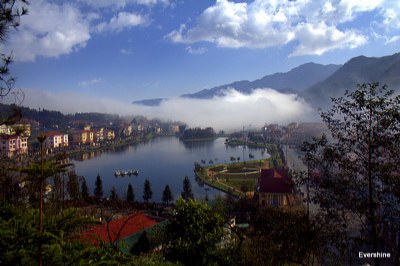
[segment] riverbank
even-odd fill
[[[46,157],[55,157],[63,153],[67,158],[72,158],[82,156],[80,157],[85,157],[85,154],[89,154],[93,153],[98,152],[108,151],[133,145],[137,145],[137,144],[151,140],[152,138],[159,137],[152,134],[148,134],[140,139],[136,139],[116,141],[105,143],[97,143],[94,145],[85,145],[72,147],[68,147],[68,149],[62,148],[64,149],[56,149],[52,151],[47,151]]]
[[[219,138],[220,137],[215,136],[217,137],[201,138],[188,138],[190,139],[186,138],[179,138],[180,141],[187,142],[196,142],[209,141],[213,141]]]

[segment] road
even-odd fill
[[[300,172],[305,171],[303,172],[307,173],[307,166],[305,165],[300,157],[300,153],[296,151],[297,150],[291,148],[287,145],[283,145],[283,149],[289,169],[295,172]],[[318,205],[311,203],[310,203],[309,207],[310,209],[311,214],[312,213],[318,210]],[[301,186],[300,189],[304,199],[307,197],[307,191],[306,186]],[[310,196],[312,196],[312,191],[310,191]]]

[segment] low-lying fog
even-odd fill
[[[217,96],[211,99],[196,99],[177,97],[162,101],[160,105],[151,107],[120,102],[112,99],[97,97],[91,97],[70,93],[52,93],[28,89],[24,91],[26,95],[23,105],[33,108],[44,108],[48,110],[60,111],[64,113],[89,112],[97,112],[124,115],[142,115],[149,118],[157,118],[167,120],[186,122],[190,127],[205,127],[210,126],[217,130],[223,130],[228,131],[240,129],[244,126],[260,127],[266,123],[275,123],[284,124],[294,121],[298,122],[305,121],[316,121],[319,117],[314,109],[313,109],[301,98],[294,94],[283,94],[271,89],[256,89],[250,94],[244,94],[234,89],[229,89],[221,96]]]

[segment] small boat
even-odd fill
[[[121,176],[127,176],[125,175],[129,176],[133,175],[137,176],[139,173],[139,171],[135,169],[133,170],[116,170],[114,173],[114,174],[116,177]]]

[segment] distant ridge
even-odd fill
[[[360,56],[352,58],[333,74],[324,80],[304,90],[301,94],[307,101],[316,107],[326,108],[331,103],[330,99],[333,97],[343,96],[346,90],[353,91],[357,88],[357,84],[364,83],[378,82],[381,84],[387,84],[390,89],[398,90],[400,87],[400,52],[392,55],[377,58],[375,57],[370,57]]]
[[[191,94],[182,95],[181,97],[203,99],[209,99],[215,96],[222,95],[226,89],[231,88],[246,94],[251,93],[252,90],[259,88],[270,88],[283,93],[297,93],[325,79],[342,66],[340,65],[324,65],[313,63],[306,63],[295,68],[285,73],[277,73],[265,76],[263,78],[252,81],[245,80],[241,81],[236,81],[232,83],[204,90]],[[135,104],[139,104],[149,106],[156,106],[160,104],[163,99],[159,98],[154,99],[148,99],[132,102]]]
[[[262,78],[251,82],[246,80],[233,82],[229,84],[216,87],[206,90],[208,89],[195,93],[182,95],[183,97],[194,98],[211,98],[217,95],[221,95],[227,88],[233,88],[243,93],[249,94],[253,90],[259,88],[270,88],[283,93],[290,93],[302,91],[307,88],[323,80],[340,68],[340,65],[324,65],[313,63],[306,63],[295,68],[285,73],[277,73],[265,76]]]
[[[158,106],[161,102],[162,101],[166,99],[163,98],[157,98],[153,99],[146,99],[132,102],[134,103],[132,104],[136,104],[148,106]]]
[[[377,82],[388,85],[390,89],[400,91],[400,52],[395,54],[381,57],[374,57],[358,56],[351,59],[343,65],[324,65],[313,63],[307,63],[299,66],[285,73],[277,73],[252,81],[245,80],[239,81],[190,94],[183,95],[181,97],[203,99],[209,99],[215,96],[222,95],[226,89],[231,88],[246,94],[257,88],[270,88],[283,93],[296,93],[303,98],[314,107],[324,109],[331,105],[331,98],[343,96],[346,90],[352,91],[356,89],[358,83],[366,83]],[[156,99],[149,99],[135,102],[133,103],[151,106],[155,106],[160,104],[163,99],[160,98]]]

